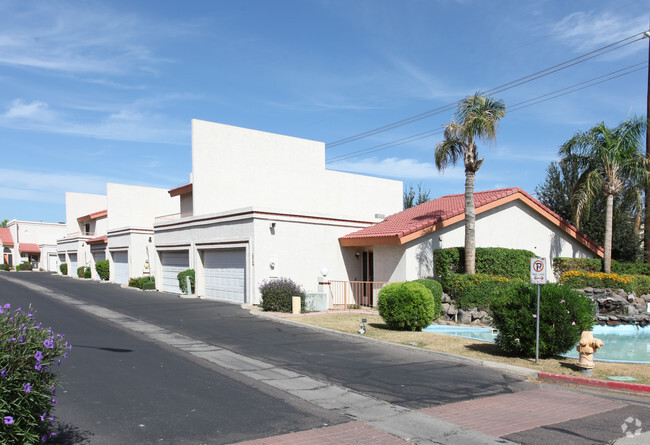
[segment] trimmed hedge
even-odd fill
[[[60,265],[60,271],[62,274],[63,275],[67,275],[68,270],[67,265],[67,263],[63,263],[61,264]]]
[[[186,276],[189,276],[190,279],[191,293],[194,293],[195,289],[195,273],[194,269],[188,269],[178,273],[177,278],[179,282],[179,286],[181,290],[184,294],[188,293],[187,290]]]
[[[128,284],[130,287],[134,287],[145,290],[146,289],[155,289],[155,278],[152,276],[145,276],[137,278],[130,278]]]
[[[4,264],[0,264],[0,270],[9,271],[12,269],[8,266],[9,265],[2,263]]]
[[[420,331],[431,324],[434,319],[434,298],[432,293],[425,285],[414,282],[403,282],[401,283],[393,283],[385,286],[379,291],[378,300],[378,308],[379,314],[383,319],[389,328],[399,330]]]
[[[576,271],[590,273],[597,273],[603,271],[603,260],[599,258],[571,258],[559,257],[553,259],[553,272],[557,278],[569,271]],[[616,273],[620,275],[645,275],[650,276],[650,264],[640,263],[625,263],[612,260],[612,273]]]
[[[81,266],[77,268],[77,274],[78,278],[83,278],[84,276],[85,267],[83,266]]]
[[[260,285],[259,290],[261,294],[261,306],[263,311],[292,312],[292,297],[297,296],[301,297],[301,312],[305,312],[305,302],[306,294],[303,288],[288,278],[280,278],[267,281],[263,281]]]
[[[96,262],[95,268],[101,280],[106,281],[108,281],[110,277],[110,269],[109,260],[104,260]]]
[[[448,278],[448,295],[455,300],[459,308],[464,309],[468,309],[476,307],[485,311],[489,310],[492,299],[497,295],[510,288],[525,282],[521,279],[511,279],[503,277],[476,273],[471,275],[465,274],[451,274]]]
[[[433,320],[439,318],[441,311],[441,299],[443,291],[442,286],[438,281],[431,279],[417,279],[410,282],[421,284],[431,291],[433,297],[434,307]]]
[[[85,267],[83,277],[87,279],[91,278],[92,276],[91,270],[90,267]]]
[[[530,258],[535,257],[534,253],[528,250],[497,248],[476,248],[476,273],[515,279],[528,280],[530,275]],[[464,247],[457,247],[453,248],[439,249],[434,251],[434,263],[436,275],[444,290],[448,293],[449,279],[453,274],[464,274],[465,260]]]
[[[579,340],[582,331],[592,329],[596,312],[595,303],[587,297],[567,287],[554,284],[541,285],[540,312],[540,334],[539,353],[540,357],[549,357],[567,352],[573,348]],[[494,326],[499,332],[494,341],[504,352],[518,356],[535,357],[536,338],[537,286],[529,284],[521,284],[509,288],[493,299],[490,311]]]

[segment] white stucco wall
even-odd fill
[[[178,212],[179,206],[179,197],[170,197],[167,189],[156,188],[119,184],[107,183],[107,199],[108,221],[107,230],[112,230],[117,228],[128,227],[152,228],[156,216],[166,215]]]
[[[112,230],[108,232],[108,243],[107,245],[109,253],[120,251],[128,251],[128,262],[129,278],[137,278],[150,274],[150,269],[145,269],[145,264],[154,254],[153,229],[145,229],[122,228]],[[113,281],[114,275],[114,268],[112,263],[110,269],[112,273],[110,280]],[[108,257],[112,261],[112,254]]]
[[[299,215],[316,212],[334,213],[341,216],[366,220],[373,219],[376,213],[391,214],[401,210],[402,204],[402,182],[325,170],[325,143],[196,120],[192,120],[193,205],[194,215],[210,214],[245,207],[269,207]]]
[[[73,234],[81,231],[79,225],[77,218],[96,212],[107,209],[107,200],[105,195],[88,194],[80,193],[66,192],[65,196],[66,200],[66,216],[67,234]]]
[[[550,267],[552,258],[559,257],[592,258],[594,254],[521,201],[517,200],[477,215],[476,226],[476,247],[499,247],[513,249],[524,249],[532,251],[536,256],[546,258]],[[404,255],[401,261],[405,263],[392,275],[398,279],[389,281],[411,280],[433,276],[433,251],[440,248],[464,246],[464,224],[462,221],[408,243],[402,248]],[[379,266],[386,268],[393,262],[395,254],[380,262],[390,264]],[[550,282],[555,280],[549,275]]]

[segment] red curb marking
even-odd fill
[[[581,377],[575,376],[561,375],[543,372],[538,372],[538,378],[546,380],[554,380],[583,385],[619,390],[624,390],[647,393],[650,393],[650,385],[624,382],[608,381],[598,379]]]

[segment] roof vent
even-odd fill
[[[384,220],[386,218],[385,214],[382,214],[379,213],[375,214],[375,216],[376,219],[380,219]]]

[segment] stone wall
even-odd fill
[[[637,324],[642,327],[650,324],[650,312],[648,312],[648,305],[650,302],[650,294],[638,296],[634,293],[628,293],[622,290],[584,288],[586,289],[578,290],[597,303],[597,320],[600,325],[605,325],[616,326],[622,324]]]
[[[447,294],[443,293],[441,298],[442,304],[441,314],[438,320],[438,323],[443,324],[452,324],[475,325],[488,325],[491,320],[487,312],[474,308],[464,310],[456,308],[455,303]]]

